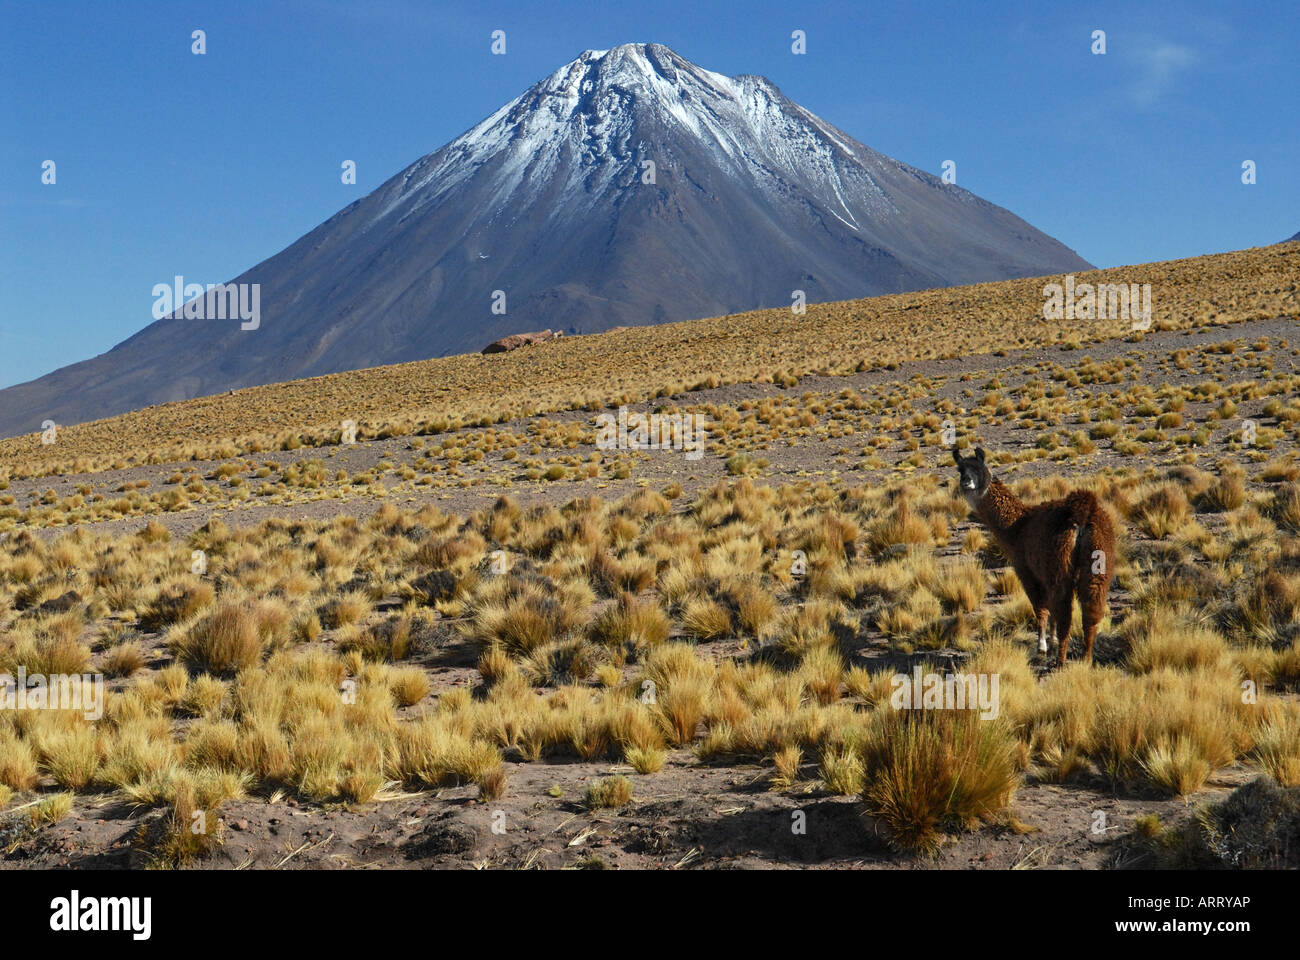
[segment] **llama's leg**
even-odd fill
[[[1093,576],[1082,582],[1078,594],[1080,605],[1085,647],[1084,657],[1087,662],[1091,663],[1093,646],[1099,627],[1107,612],[1107,594],[1111,577],[1103,574]]]
[[[1019,579],[1034,612],[1039,634],[1039,652],[1044,654],[1048,651],[1049,623],[1050,610],[1044,592],[1038,582],[1026,573],[1017,572]]]
[[[1053,604],[1052,616],[1059,645],[1059,666],[1065,666],[1069,647],[1069,637],[1072,624],[1073,604],[1074,597],[1072,593],[1066,593],[1064,597]]]
[[[1083,612],[1083,629],[1085,649],[1084,654],[1084,661],[1091,665],[1093,646],[1098,630],[1101,616],[1095,615],[1086,608]]]

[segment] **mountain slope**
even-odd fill
[[[115,464],[184,461],[339,443],[343,419],[355,420],[359,437],[422,435],[431,437],[470,426],[482,427],[545,414],[572,412],[591,423],[594,410],[660,398],[669,408],[698,402],[689,388],[712,384],[768,384],[811,373],[829,375],[1003,350],[1033,349],[1068,366],[1082,353],[1062,353],[1053,347],[1132,336],[1131,321],[1116,319],[1070,324],[1043,323],[1042,278],[1022,279],[811,305],[802,317],[783,307],[666,325],[634,327],[614,334],[565,338],[508,354],[453,356],[353,371],[197,398],[67,427],[54,445],[43,445],[36,434],[0,441],[0,479],[113,469]],[[1078,283],[1153,285],[1153,329],[1220,328],[1223,340],[1242,337],[1230,324],[1257,319],[1288,318],[1300,324],[1300,245],[1281,244],[1224,254],[1082,272]],[[0,503],[0,521],[22,509]]]
[[[261,284],[259,329],[241,330],[238,322],[166,317],[101,356],[0,392],[0,434],[34,431],[46,417],[70,424],[140,407],[240,387],[477,349],[506,333],[548,327],[584,334],[623,325],[669,322],[787,304],[797,288],[812,302],[1087,269],[1086,261],[1009,212],[869,148],[790,101],[763,77],[727,77],[700,69],[659,44],[633,44],[583,54],[450,143],[417,162],[233,282]],[[505,315],[492,312],[495,290],[504,293]]]

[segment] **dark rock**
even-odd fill
[[[535,344],[562,337],[562,333],[548,329],[542,331],[516,334],[511,335],[492,342],[481,351],[484,354],[491,354],[508,352],[524,346]]]
[[[409,860],[462,855],[470,854],[477,846],[479,841],[478,832],[472,827],[453,821],[442,820],[429,825],[405,845],[405,853]]]
[[[1269,778],[1260,777],[1234,791],[1202,824],[1201,839],[1206,849],[1222,866],[1257,869],[1295,869],[1300,866],[1300,787],[1282,788]]]
[[[1300,866],[1300,786],[1283,788],[1265,775],[1234,790],[1223,802],[1201,808],[1196,814],[1154,836],[1132,836],[1117,856],[1115,864],[1138,869],[1295,869]]]

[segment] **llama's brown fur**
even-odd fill
[[[980,521],[988,528],[1009,558],[1035,612],[1042,650],[1046,647],[1049,617],[1055,627],[1061,666],[1066,662],[1075,598],[1080,604],[1086,660],[1091,661],[1093,646],[1099,626],[1106,615],[1108,591],[1115,572],[1116,536],[1114,524],[1107,510],[1092,492],[1077,491],[1062,499],[1028,505],[987,472],[982,450],[965,462],[953,451],[960,468],[982,471],[986,481],[963,491]]]

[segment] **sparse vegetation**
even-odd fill
[[[920,335],[939,302],[928,293],[880,299],[872,324],[844,319],[850,305],[812,305],[804,322],[880,332],[879,362],[754,356],[719,334],[714,386],[682,367],[633,376],[597,337],[556,344],[593,368],[610,362],[621,386],[530,383],[530,398],[495,396],[474,363],[448,374],[445,395],[410,389],[411,371],[363,371],[347,412],[362,423],[358,447],[338,451],[330,377],[312,398],[290,384],[258,394],[284,400],[282,426],[260,422],[226,397],[193,402],[215,425],[212,449],[185,449],[159,410],[68,431],[59,451],[31,451],[7,440],[0,522],[0,672],[104,675],[110,682],[101,719],[65,710],[0,712],[0,811],[46,830],[85,815],[82,798],[103,795],[144,812],[137,847],[154,866],[228,856],[222,819],[233,801],[318,811],[402,802],[438,808],[441,790],[474,798],[637,813],[665,783],[724,767],[766,796],[850,804],[903,856],[927,855],[970,830],[1016,829],[1015,796],[1043,784],[1194,803],[1219,770],[1240,763],[1289,788],[1300,779],[1295,691],[1300,688],[1300,468],[1289,448],[1300,435],[1293,346],[1278,336],[1233,345],[1233,326],[1287,298],[1242,295],[1218,317],[1173,324],[1198,335],[1102,350],[1076,330],[1077,348],[944,374],[905,366],[919,355],[992,349],[963,324]],[[1045,671],[1032,657],[1038,630],[1016,575],[953,488],[943,423],[949,419],[966,453],[982,442],[1009,488],[1032,503],[1088,488],[1125,522],[1109,616],[1100,625],[1095,666]],[[590,419],[560,415],[649,398],[667,410],[705,414],[711,425],[706,458],[663,465],[641,450],[593,457]],[[1000,717],[893,709],[890,679],[901,662],[999,675]],[[329,499],[315,519],[279,517],[280,505]],[[1026,346],[1043,345],[1054,333],[1011,322]],[[148,477],[82,474],[116,461]],[[515,779],[516,765],[546,761],[547,777]],[[1170,828],[1149,822],[1135,829],[1151,843]],[[181,829],[198,813],[215,827],[204,834]],[[1281,266],[1266,259],[1250,275],[1272,277]],[[645,328],[641,350],[670,328]],[[524,353],[493,362],[532,364]]]

